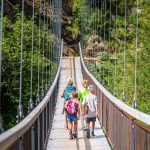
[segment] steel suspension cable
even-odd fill
[[[48,2],[47,4],[47,14],[46,12],[47,16],[46,19],[46,23],[47,29],[46,27],[47,34],[46,39],[47,37],[46,41],[47,39],[46,44],[47,44],[46,51],[46,59],[48,62],[48,51],[49,45],[48,47],[49,43],[48,37],[49,33],[48,35],[49,30],[48,19]],[[48,74],[47,61],[46,64],[46,84],[45,89],[47,92],[48,88]]]
[[[93,72],[95,72],[94,58],[95,54],[95,50],[94,46],[96,33],[95,30],[96,17],[95,14],[95,0],[93,0],[93,46],[92,44],[93,52],[92,50],[93,54],[93,62],[92,60],[93,64]]]
[[[22,10],[21,17],[22,17],[21,21],[22,19],[21,24],[21,39],[20,54],[20,79],[19,94],[19,104],[17,112],[17,114],[18,112],[17,117],[19,123],[23,118],[24,116],[23,115],[22,100],[22,70],[23,58],[22,60],[23,52],[23,44],[24,30],[24,0],[22,0]]]
[[[51,75],[51,79],[50,83],[52,83],[53,78],[52,74],[53,72],[52,68],[53,69],[52,63],[53,59],[53,55],[54,43],[53,44],[54,40],[54,30],[53,32],[54,28],[51,20],[51,30],[52,34],[51,32],[52,36],[51,47],[51,72],[50,70]],[[54,17],[54,10],[53,1],[51,1],[52,10],[52,14]]]
[[[32,92],[32,90],[33,86],[32,88],[33,84],[32,86],[33,82],[33,57],[34,53],[33,55],[34,51],[34,0],[32,2],[32,44],[31,59],[31,67],[30,71],[31,69],[30,82],[30,95],[29,108],[29,112],[31,112],[33,108]]]
[[[105,46],[106,42],[106,0],[104,0],[104,49],[103,56],[104,54],[104,53],[106,50]],[[104,87],[105,83],[104,77],[105,73],[105,69],[104,71],[105,64],[103,62],[103,77],[102,84]]]
[[[97,16],[96,18],[97,13],[96,2],[96,0],[94,2],[95,6],[94,4],[95,14],[94,12],[95,20],[95,24],[94,22],[95,26],[95,41],[94,42],[96,43],[95,46],[97,43],[96,39],[97,41]],[[97,72],[96,61],[96,47],[94,50],[94,61],[93,59],[94,64],[95,74]]]
[[[91,6],[92,14],[91,12],[92,16],[91,21],[92,21],[91,25],[92,33],[92,46],[91,59],[93,56],[93,37],[94,33],[93,22],[94,22],[93,19],[93,0],[92,1]]]
[[[116,98],[116,58],[117,44],[117,20],[118,18],[117,17],[118,13],[117,15],[118,11],[118,7],[117,2],[119,1],[116,0],[116,21],[115,34],[115,54],[114,52],[115,57],[114,68],[114,89],[113,94]]]
[[[133,104],[133,108],[135,108],[136,110],[137,106],[137,98],[136,100],[137,94],[137,62],[138,56],[137,58],[138,46],[138,30],[139,16],[139,1],[137,0],[137,5],[136,12],[137,10],[136,21],[136,43],[135,58],[135,70],[134,77],[135,75],[134,80],[134,93]]]
[[[103,14],[105,11],[105,1],[102,1],[102,15],[103,23],[102,21],[103,33],[103,44],[106,44],[104,43],[105,41],[105,14],[103,18]],[[104,87],[105,82],[104,84],[104,62],[102,62],[102,84]],[[101,51],[101,62],[103,59],[103,55],[104,51],[105,50]]]
[[[50,70],[51,60],[50,62],[51,58],[50,52],[51,46],[50,39],[48,42],[48,47],[49,57],[48,55],[49,59],[49,79],[48,83],[49,81],[48,85],[50,86],[50,77],[51,79],[50,74]],[[49,17],[48,22],[50,30],[49,28],[48,33],[50,35],[51,33],[50,31],[51,27],[50,20],[50,14]],[[51,8],[51,0],[49,0],[49,7]],[[51,9],[50,11],[51,14]],[[52,36],[50,36],[50,37],[51,37]]]
[[[44,60],[45,46],[45,0],[44,1],[44,9],[43,13],[44,17],[43,26],[43,49],[42,47],[43,51],[42,49],[43,56],[42,61],[42,88],[41,95],[41,99],[43,99],[44,95]]]
[[[108,91],[110,91],[110,56],[111,42],[111,34],[112,28],[111,30],[112,26],[111,28],[112,16],[112,0],[110,0],[110,14],[109,27],[109,64],[108,68],[109,66],[108,77]]]
[[[96,52],[98,52],[99,40],[99,1],[97,1],[96,6],[96,36],[97,40],[96,38],[96,43],[97,51]],[[97,53],[96,53],[95,57],[95,59],[96,57],[95,62],[96,76],[99,81],[99,75],[98,62],[98,58]]]
[[[55,36],[54,38],[55,34],[54,36],[54,28],[55,30],[54,25],[53,23],[52,28],[53,37],[52,46],[52,59],[54,62],[54,54],[55,46],[54,42]],[[54,8],[54,1],[52,0],[53,10],[53,17],[55,13]],[[53,76],[52,75],[52,79],[51,82],[53,80]],[[52,72],[51,71],[51,73],[52,73]]]
[[[1,113],[1,93],[2,83],[1,79],[2,75],[2,42],[3,28],[3,16],[4,2],[5,1],[1,0],[1,8],[0,9],[1,13],[0,16],[1,14],[0,18],[1,16],[0,21],[0,133],[3,132],[2,118]]]
[[[62,42],[61,37],[61,31],[62,33],[61,28],[61,21],[62,11],[61,7],[62,9],[62,0],[60,0],[59,5],[59,27],[60,25],[59,30],[59,40],[60,38],[59,45],[59,57],[58,61],[60,64],[61,51],[61,40]]]
[[[99,61],[101,61],[100,66],[100,81],[102,84],[102,47],[100,45],[100,56],[101,60]],[[102,38],[102,25],[103,21],[102,10],[102,0],[101,3],[101,23],[100,34],[101,40],[100,38],[102,44],[103,41]]]
[[[58,65],[57,61],[58,59],[57,60],[58,54],[58,35],[57,31],[58,25],[56,22],[58,21],[58,1],[57,0],[53,2],[56,2],[54,3],[55,5],[55,20],[56,18],[55,22],[56,20],[55,25],[55,31],[54,29],[56,41],[55,46],[55,52],[56,50],[55,55],[56,66],[57,64],[56,68]]]
[[[99,17],[100,13],[99,15],[100,11],[99,8],[100,10],[100,5],[99,7],[100,4],[98,0],[98,5],[97,18],[97,42],[98,44],[100,40],[99,39],[100,35],[99,34],[99,26],[100,18],[99,20],[100,15]],[[99,77],[100,72],[99,71],[99,67],[97,65],[96,69],[97,67],[97,72],[98,76],[97,74],[98,82],[100,79],[100,75]],[[98,60],[96,61],[98,62]],[[97,63],[97,64],[98,64],[99,63]]]
[[[127,18],[126,20],[127,12],[127,0],[125,0],[125,12],[124,25],[124,70],[123,83],[123,88],[122,97],[122,101],[125,102],[126,98],[125,90],[126,78],[126,34],[127,30],[126,32],[127,28],[126,30],[127,26]]]
[[[40,52],[41,46],[41,0],[39,2],[40,7],[39,5],[39,24],[38,35],[39,33],[38,38],[38,91],[36,101],[36,106],[40,101],[40,56],[41,50]]]

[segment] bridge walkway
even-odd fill
[[[56,107],[56,110],[54,116],[52,128],[50,135],[48,139],[47,150],[94,150],[110,150],[110,148],[106,138],[102,130],[98,121],[97,119],[96,124],[95,132],[96,136],[89,139],[86,138],[85,133],[82,128],[81,120],[79,120],[78,125],[78,137],[77,139],[69,140],[69,136],[68,131],[64,129],[65,119],[64,121],[64,116],[61,114],[62,112],[63,105],[64,101],[60,96],[60,94],[62,90],[66,85],[66,82],[67,78],[72,77],[76,83],[79,91],[82,87],[81,83],[83,79],[81,71],[80,58],[78,57],[73,58],[71,57],[66,58],[68,57],[62,59],[62,65],[61,69],[59,85],[59,89]]]

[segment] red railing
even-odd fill
[[[85,65],[83,60],[81,47],[79,43],[82,71],[84,79],[88,79],[91,85],[92,83],[96,88],[96,94],[98,98],[98,117],[101,125],[110,143],[114,150],[150,150],[150,115],[148,115],[138,111],[127,105],[109,93],[95,78],[88,70]]]

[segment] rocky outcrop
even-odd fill
[[[107,47],[104,43],[101,37],[96,35],[92,35],[94,36],[90,37],[87,43],[87,45],[84,50],[84,53],[86,57],[91,57],[89,56],[95,57],[97,53],[103,51],[107,51]]]

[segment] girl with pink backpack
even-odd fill
[[[66,106],[65,104],[65,109],[67,113],[68,129],[70,138],[69,139],[77,138],[77,122],[80,117],[80,111],[78,97],[77,91],[76,93],[75,91],[71,93],[71,99],[67,101]]]

